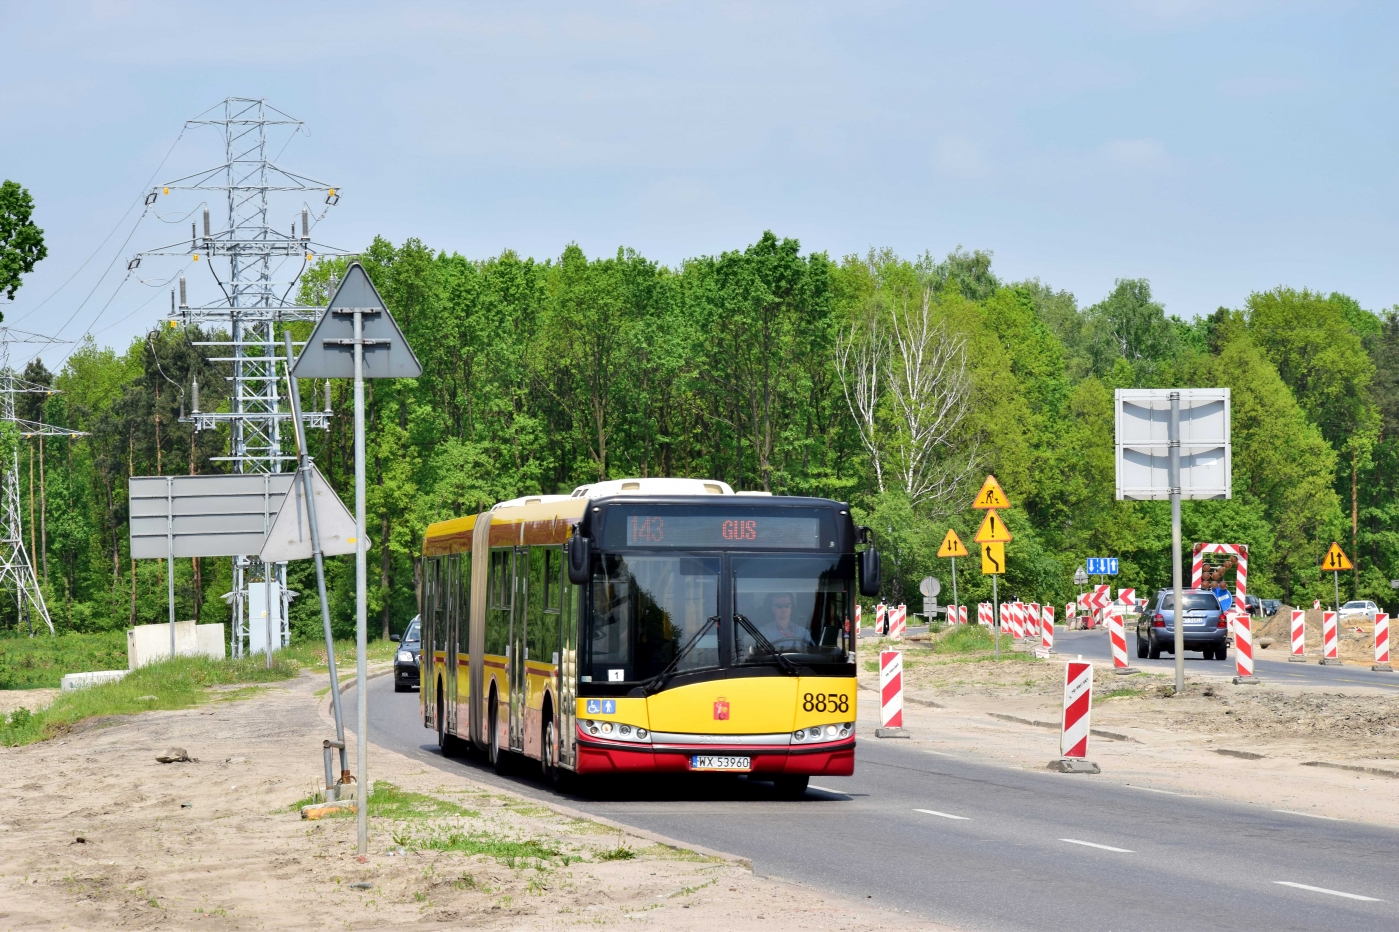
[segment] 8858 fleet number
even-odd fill
[[[809,692],[804,694],[802,708],[804,712],[833,713],[845,713],[849,711],[849,699],[847,695],[838,693],[813,693]]]

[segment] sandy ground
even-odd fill
[[[21,690],[0,690],[0,715],[8,715],[16,709],[23,707],[32,712],[45,707],[52,703],[59,693],[59,689],[45,688]]]
[[[1373,638],[1375,625],[1362,615],[1344,617],[1338,625],[1338,657],[1344,661],[1369,664],[1374,662]],[[1291,624],[1291,606],[1283,606],[1274,616],[1253,619],[1254,640],[1269,658],[1275,653],[1290,654]],[[1323,610],[1305,609],[1305,649],[1307,656],[1314,661],[1323,655]],[[1266,649],[1261,643],[1264,638],[1272,641]],[[1391,662],[1395,659],[1391,648]]]
[[[1171,676],[1116,676],[1109,665],[1095,664],[1095,696],[1091,724],[1100,734],[1090,738],[1090,756],[1104,771],[1091,779],[1298,811],[1314,815],[1399,826],[1399,694],[1365,687],[1320,689],[1272,683],[1261,686],[1234,686],[1223,673],[1232,673],[1232,663],[1217,676],[1191,678],[1183,696],[1175,698]],[[1041,770],[1059,754],[1058,723],[1062,708],[1063,657],[1040,661],[1020,651],[1014,661],[994,664],[940,656],[925,642],[904,642],[905,719],[915,745],[934,752]],[[869,737],[878,723],[878,675],[863,669],[875,653],[861,642],[861,733]],[[1360,772],[1343,768],[1371,768],[1384,774]]]
[[[754,875],[740,862],[678,850],[429,768],[386,750],[370,749],[373,777],[453,804],[465,811],[397,819],[372,818],[370,855],[356,858],[354,818],[303,822],[293,804],[320,787],[320,740],[331,732],[315,692],[323,680],[305,675],[250,699],[216,702],[201,708],[88,723],[62,739],[0,752],[0,927],[7,929],[364,929],[403,928],[567,929],[622,926],[706,930],[941,928],[895,913]],[[472,854],[423,847],[453,835],[530,843],[552,849],[549,857]],[[160,765],[154,757],[171,746],[184,747],[197,762]],[[632,853],[629,859],[605,859],[620,848]]]

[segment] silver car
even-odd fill
[[[1375,602],[1367,600],[1351,600],[1342,605],[1338,614],[1338,619],[1343,620],[1348,617],[1363,616],[1370,622],[1374,622],[1378,609]]]

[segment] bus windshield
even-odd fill
[[[775,653],[802,662],[837,663],[846,661],[849,610],[854,573],[854,558],[849,555],[763,555],[733,556],[732,567],[734,657],[739,664],[771,663]]]
[[[595,574],[592,583],[592,621],[590,634],[580,645],[580,677],[583,682],[632,682],[648,680],[669,672],[682,672],[719,666],[719,608],[720,558],[709,556],[630,554],[602,554],[600,572]]]

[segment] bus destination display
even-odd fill
[[[624,516],[626,545],[633,547],[671,547],[701,549],[751,548],[756,549],[820,549],[821,520],[815,516],[781,516],[767,515],[739,516],[717,514],[631,514]]]

